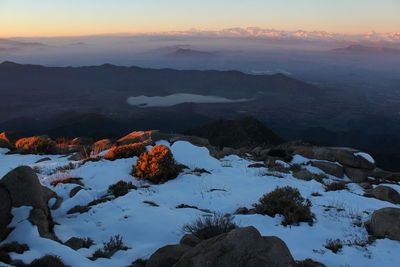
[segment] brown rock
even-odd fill
[[[38,163],[51,160],[49,157],[45,157],[45,158],[40,159],[35,162],[36,163]]]
[[[120,145],[126,145],[134,143],[140,143],[146,141],[154,141],[153,138],[154,134],[158,132],[157,130],[152,130],[148,131],[135,131],[117,140],[117,143]]]
[[[146,264],[146,267],[172,267],[180,258],[180,257],[190,249],[191,248],[187,246],[177,245],[168,245],[166,246],[161,248],[156,251],[149,259]]]
[[[334,176],[339,178],[343,178],[344,176],[344,172],[343,167],[340,166],[334,163],[317,161],[311,161],[311,166],[316,167],[320,169],[326,173]]]
[[[302,169],[298,171],[293,174],[293,175],[295,178],[303,180],[308,181],[312,180],[314,176],[313,175],[311,172],[306,169]]]
[[[397,191],[390,187],[386,186],[379,186],[375,188],[369,192],[376,198],[381,200],[390,202],[394,204],[400,204],[400,195]]]
[[[183,245],[193,247],[200,243],[201,241],[200,239],[192,234],[186,234],[181,238],[180,243],[180,245]]]
[[[8,224],[11,222],[12,218],[11,209],[12,205],[11,198],[9,195],[8,191],[1,186],[0,187],[0,241],[1,241],[8,235],[9,231],[7,228]]]
[[[8,191],[11,197],[13,206],[16,207],[26,206],[30,206],[43,209],[47,209],[47,205],[43,199],[42,188],[37,176],[33,169],[27,166],[21,166],[14,169],[5,175],[0,181],[0,182]]]
[[[187,251],[173,267],[190,267],[213,266],[223,267],[240,266],[258,266],[281,267],[295,267],[296,264],[284,242],[280,239],[274,236],[268,237],[262,237],[258,231],[253,227],[238,228],[229,232],[204,241],[199,244],[195,247]]]
[[[360,156],[353,155],[359,151],[351,148],[331,147],[320,147],[314,146],[312,147],[298,147],[294,149],[293,154],[298,154],[311,159],[325,160],[339,163],[345,166],[354,168],[367,169],[371,170],[375,168],[375,163],[372,163]]]
[[[83,189],[83,187],[79,186],[77,186],[72,189],[71,190],[69,194],[70,198],[74,197],[79,191]]]
[[[96,154],[111,148],[113,145],[112,141],[108,139],[103,139],[94,143],[92,147],[92,152]]]
[[[346,169],[345,167],[345,173],[353,182],[357,183],[361,183],[367,180],[369,172],[365,170],[361,169],[347,167]]]
[[[64,244],[69,247],[75,250],[78,250],[84,247],[85,245],[85,240],[81,238],[73,237],[69,239],[64,243]]]
[[[371,220],[367,227],[370,233],[375,236],[379,238],[388,238],[394,240],[400,240],[400,208],[393,208],[387,207],[389,208],[385,208],[377,210],[372,214]]]

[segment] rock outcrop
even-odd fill
[[[381,200],[390,202],[394,204],[400,204],[400,195],[397,191],[390,187],[386,186],[379,186],[371,190],[371,195],[376,198]]]
[[[293,267],[297,266],[289,250],[284,242],[277,237],[273,236],[266,237],[261,235],[256,228],[249,226],[250,227],[238,228],[231,231],[203,241],[192,246],[183,244],[183,240],[180,245],[170,245],[159,249],[152,255],[146,265],[146,267],[168,267],[172,266],[177,267],[190,267],[213,266],[225,267],[238,266],[255,266],[288,267]],[[189,239],[186,235],[185,239]]]
[[[0,224],[10,223],[11,217],[11,208],[14,207],[28,206],[32,207],[29,218],[30,222],[38,227],[39,234],[43,237],[50,238],[56,240],[56,237],[51,226],[53,225],[50,212],[47,204],[50,198],[57,198],[59,203],[60,198],[51,190],[41,185],[33,169],[27,166],[20,166],[7,173],[0,181],[1,201],[0,212],[5,217],[1,216]]]
[[[388,238],[394,240],[400,240],[400,208],[393,208],[390,207],[377,210],[372,214],[370,222],[367,224],[367,228],[370,233],[376,237],[381,238]]]

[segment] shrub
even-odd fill
[[[24,252],[29,250],[29,246],[25,244],[21,244],[17,242],[9,242],[11,243],[6,243],[0,246],[0,251],[3,252],[9,253],[12,252],[19,254],[25,253]]]
[[[84,178],[76,177],[60,177],[62,178],[58,178],[50,182],[50,185],[55,186],[59,184],[75,184],[83,186],[85,185],[80,181]]]
[[[94,260],[98,258],[109,258],[118,251],[121,250],[126,250],[129,248],[125,246],[124,246],[122,238],[120,235],[114,235],[116,236],[110,238],[108,242],[103,242],[103,248],[95,251],[91,259]]]
[[[35,260],[31,262],[28,266],[29,267],[68,267],[68,265],[65,265],[62,261],[58,256],[48,255],[46,255],[41,258]]]
[[[275,216],[276,214],[280,214],[284,216],[284,220],[282,222],[283,225],[297,225],[301,222],[306,222],[312,225],[314,217],[310,210],[311,204],[310,200],[303,198],[297,188],[287,186],[285,187],[278,187],[273,191],[267,194],[263,195],[260,199],[258,204],[253,204],[257,213],[271,216]]]
[[[163,145],[155,145],[150,152],[146,152],[140,155],[139,159],[135,167],[134,166],[133,174],[140,179],[145,179],[157,184],[163,183],[169,180],[176,178],[180,171],[180,167],[177,165],[169,148]]]
[[[334,191],[343,190],[347,189],[347,187],[345,183],[339,182],[335,182],[325,185],[325,190],[326,192],[330,191]]]
[[[131,144],[118,146],[113,146],[104,156],[105,159],[112,160],[120,159],[125,158],[130,158],[136,156],[138,156],[146,151],[146,149],[143,143],[135,143]]]
[[[340,251],[343,247],[342,241],[339,239],[327,239],[325,244],[324,247],[330,250],[334,253],[336,253]]]
[[[108,191],[114,195],[116,197],[118,197],[126,195],[129,191],[131,189],[137,189],[136,185],[135,187],[131,182],[128,183],[124,181],[118,181],[118,182],[110,186],[109,185]]]
[[[37,137],[22,138],[17,141],[15,145],[18,151],[22,153],[43,154],[52,154],[56,153],[56,143],[50,138],[42,136],[35,136]]]
[[[185,224],[182,231],[190,233],[202,240],[205,240],[219,235],[225,233],[229,232],[234,229],[238,227],[233,221],[234,217],[230,215],[226,216],[217,213],[210,216],[201,217],[189,224]]]

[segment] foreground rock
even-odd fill
[[[152,255],[146,265],[146,267],[194,267],[211,266],[225,267],[240,266],[247,267],[258,266],[281,267],[291,267],[297,266],[289,250],[284,242],[280,239],[274,236],[266,237],[261,236],[256,228],[251,227],[238,228],[231,231],[203,241],[193,247],[186,245],[170,245],[159,249]]]
[[[376,237],[381,238],[388,238],[394,240],[400,240],[400,208],[393,208],[387,207],[389,208],[385,208],[377,210],[373,213],[370,221],[367,225],[367,228],[370,233]]]
[[[33,169],[27,166],[20,166],[6,174],[0,181],[0,187],[2,204],[0,204],[0,214],[6,215],[5,217],[1,216],[0,224],[3,224],[8,221],[11,215],[11,207],[15,207],[28,206],[32,207],[29,218],[30,222],[38,227],[39,234],[43,237],[50,238],[56,240],[52,227],[53,224],[51,219],[51,215],[47,204],[50,198],[57,198],[56,194],[48,188],[42,187]]]

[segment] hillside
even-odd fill
[[[147,131],[135,132],[117,140],[95,141],[81,138],[53,141],[44,137],[25,139],[6,133],[1,135],[4,144],[12,148],[0,148],[0,185],[2,201],[0,207],[1,220],[0,243],[1,260],[22,266],[20,260],[27,264],[47,254],[56,255],[66,264],[72,266],[197,266],[191,263],[207,260],[220,261],[219,266],[229,266],[230,259],[239,259],[249,266],[251,261],[265,264],[272,261],[281,266],[304,266],[302,260],[311,259],[327,266],[397,266],[400,247],[400,233],[398,228],[392,226],[398,223],[400,198],[399,174],[381,171],[370,155],[350,148],[319,147],[290,143],[268,148],[262,147],[248,151],[233,150],[227,151],[212,146],[203,138]],[[215,218],[219,224],[228,223],[236,229],[213,238],[206,238],[198,233],[184,236],[183,226],[199,218]],[[285,186],[294,188],[275,200],[285,200],[284,211],[279,211],[280,204],[266,198],[259,202],[263,195]],[[215,249],[233,245],[232,250],[221,250],[218,257],[206,250],[209,245]],[[275,215],[263,211],[268,205],[277,210]],[[158,166],[147,170],[147,159]],[[296,189],[302,197],[296,198]],[[290,195],[298,202],[291,202]]]

